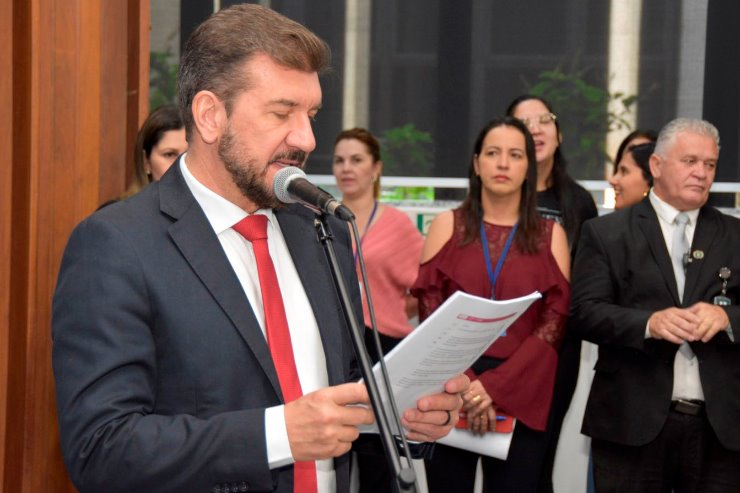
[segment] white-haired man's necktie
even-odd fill
[[[689,220],[688,215],[684,212],[680,212],[674,220],[675,226],[673,233],[671,251],[671,256],[679,298],[682,302],[685,286],[685,274],[686,262],[689,252],[689,245],[686,236],[686,230]],[[684,340],[679,349],[688,360],[696,357],[688,343]]]

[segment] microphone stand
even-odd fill
[[[339,295],[346,321],[349,327],[355,353],[359,361],[362,375],[368,391],[372,407],[374,411],[381,441],[399,492],[416,492],[416,479],[412,464],[405,468],[401,462],[400,457],[382,401],[376,379],[372,371],[372,367],[369,356],[365,347],[363,334],[357,322],[349,295],[337,261],[332,242],[333,238],[328,226],[325,213],[319,213],[315,221],[318,237],[324,247],[338,295]],[[396,420],[397,430],[402,431],[400,423]],[[391,389],[386,389],[389,394]]]

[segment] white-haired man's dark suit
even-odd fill
[[[691,261],[687,267],[683,303],[679,298],[672,264],[656,213],[648,197],[634,206],[588,221],[583,227],[572,277],[573,288],[570,326],[585,339],[599,345],[599,356],[583,422],[583,432],[595,439],[628,446],[642,446],[654,440],[664,427],[671,412],[675,356],[679,346],[671,342],[645,337],[647,321],[654,312],[670,307],[688,307],[700,301],[711,303],[721,291],[720,269],[727,266],[732,272],[727,284],[727,295],[733,303],[725,308],[735,332],[735,343],[724,330],[707,342],[690,342],[698,362],[707,422],[723,447],[740,457],[740,346],[740,221],[706,205],[700,209],[691,247]]]

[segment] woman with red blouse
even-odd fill
[[[419,276],[411,292],[419,299],[419,318],[424,319],[457,290],[502,301],[539,291],[542,295],[484,354],[467,372],[471,380],[470,390],[462,396],[469,430],[477,434],[495,431],[498,412],[518,419],[506,462],[437,443],[432,459],[426,462],[427,480],[430,492],[473,492],[477,458],[482,457],[484,492],[536,491],[547,443],[545,434],[552,397],[558,355],[557,350],[563,336],[570,295],[569,281],[570,255],[565,230],[555,222],[538,216],[536,200],[537,171],[534,142],[526,126],[514,117],[492,120],[483,128],[475,143],[469,170],[469,193],[459,209],[440,213],[432,223],[423,250]]]

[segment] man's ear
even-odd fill
[[[194,123],[194,125],[202,140],[208,144],[213,144],[219,139],[226,125],[227,120],[225,107],[222,101],[211,91],[203,90],[195,95],[191,105]]]
[[[659,155],[653,153],[649,159],[649,167],[652,177],[656,178],[660,177],[661,171],[661,159]]]

